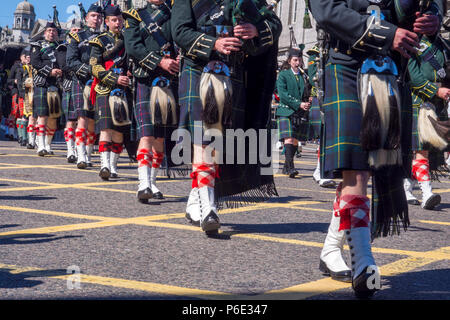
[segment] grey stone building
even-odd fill
[[[35,24],[36,15],[34,10],[34,6],[26,0],[17,5],[15,12],[14,10],[12,29],[7,26],[4,28],[0,28],[0,48],[7,45],[11,46],[12,45],[26,46],[30,39],[31,34]]]

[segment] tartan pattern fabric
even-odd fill
[[[413,93],[412,94],[412,98],[413,102],[412,107],[412,115],[413,119],[412,124],[412,143],[411,145],[412,151],[419,151],[424,150],[423,144],[421,142],[419,138],[418,125],[418,120],[420,107],[424,101],[423,99]]]
[[[36,130],[37,136],[45,136],[46,131],[45,129],[45,125],[38,125],[36,126],[37,132]]]
[[[75,133],[73,128],[66,128],[65,127],[64,132],[65,141],[68,142],[72,140],[75,140],[75,136],[74,132]]]
[[[160,152],[153,151],[153,155],[152,166],[154,168],[160,168],[162,162],[164,158],[164,153]]]
[[[49,116],[49,107],[47,101],[47,88],[41,87],[36,87],[34,88],[33,99],[33,117],[45,116]]]
[[[357,90],[357,70],[342,65],[332,64],[327,64],[325,72],[325,98],[323,107],[325,116],[325,123],[322,141],[323,178],[342,178],[342,170],[369,170],[368,161],[368,154],[362,149],[360,141],[360,135],[362,119],[362,108],[359,102]]]
[[[152,118],[150,110],[150,103],[151,87],[138,81],[136,95],[135,115],[137,126],[138,139],[145,137],[166,138],[170,138],[177,125],[168,124],[166,125],[154,125],[152,122]]]
[[[112,150],[112,143],[107,141],[100,141],[99,144],[99,152],[111,152]]]
[[[75,133],[76,139],[76,145],[86,144],[86,129],[82,128],[77,128]]]
[[[412,174],[415,179],[420,182],[424,182],[429,181],[431,180],[429,168],[429,163],[428,159],[420,159],[416,160],[416,159],[412,161]]]
[[[351,229],[356,228],[369,227],[370,220],[369,216],[370,210],[370,200],[368,197],[360,195],[340,195],[340,196],[337,202],[339,207],[338,215],[340,218],[340,225],[338,231]]]
[[[130,130],[130,125],[120,126],[115,126],[112,119],[112,116],[109,104],[109,95],[103,95],[97,94],[96,97],[95,120],[95,128],[97,135],[101,131],[109,129],[124,133]]]
[[[302,132],[301,128],[292,125],[292,122],[290,117],[277,117],[277,124],[279,136],[278,138],[279,140],[292,137],[298,140],[302,140],[302,141],[306,139],[305,135],[302,134]]]
[[[56,129],[52,129],[48,127],[46,127],[46,135],[49,136],[54,136],[54,135],[56,131]]]
[[[73,105],[73,109],[76,114],[76,117],[85,117],[90,119],[94,119],[95,117],[95,111],[90,111],[84,110],[84,99],[83,95],[84,87],[79,81],[80,80],[74,80],[72,84],[71,94],[72,94],[71,104]],[[92,104],[89,98],[89,105],[92,106]]]
[[[62,108],[66,121],[76,121],[77,119],[77,114],[73,104],[73,96],[74,92],[72,91],[62,91],[62,100],[61,105],[62,103]]]
[[[24,111],[24,99],[20,97],[19,96],[18,94],[14,94],[12,97],[12,101],[11,116],[12,116],[17,119],[23,117]]]
[[[97,135],[93,132],[87,131],[86,142],[87,145],[93,145],[95,142]]]
[[[138,150],[136,160],[137,158],[138,163],[138,167],[142,167],[144,166],[151,167],[152,161],[152,155],[148,149],[143,148]]]
[[[322,123],[321,119],[319,102],[317,98],[318,97],[313,97],[311,104],[311,107],[309,111],[309,123],[308,138],[311,139],[317,139],[320,137],[321,123]]]
[[[201,130],[203,137],[202,114],[203,109],[199,93],[200,80],[202,71],[188,66],[182,68],[179,85],[179,101],[180,107],[179,128],[185,129],[189,131],[193,138],[192,140],[194,144],[202,144],[206,145],[210,143],[210,141],[196,141],[197,136],[194,136],[194,130]],[[245,100],[246,98],[244,88],[241,80],[232,78],[232,118],[232,123],[231,128],[236,129],[241,128],[245,129],[245,123],[246,119],[245,112]],[[224,129],[229,128],[224,126]]]
[[[199,188],[206,186],[214,188],[217,175],[216,165],[212,164],[203,163],[199,164],[193,164],[193,168],[192,172],[190,176],[193,179],[192,188],[198,187]]]
[[[33,133],[35,129],[35,126],[31,124],[30,123],[27,127],[27,132],[29,133]]]
[[[123,149],[123,144],[121,143],[115,143],[113,142],[111,146],[111,151],[114,153],[118,154],[122,153]]]

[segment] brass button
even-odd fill
[[[365,42],[364,44],[364,41],[360,41],[359,45],[360,43],[360,46],[364,46]]]
[[[353,50],[349,49],[347,51],[347,55],[351,55],[352,51]]]
[[[334,50],[336,53],[340,51],[339,50],[336,46],[336,48],[334,48]]]

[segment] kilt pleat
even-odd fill
[[[43,87],[36,87],[34,88],[33,99],[33,117],[45,116],[49,116],[49,108],[47,100],[47,88]]]
[[[74,79],[72,86],[72,100],[73,107],[77,115],[77,117],[85,117],[90,119],[94,119],[95,117],[95,111],[92,111],[84,110],[84,96],[83,98],[84,85],[77,80]],[[91,105],[90,101],[89,104]]]
[[[320,137],[321,123],[321,119],[319,102],[316,96],[312,100],[311,107],[309,113],[309,128],[308,137],[311,141],[311,139],[316,139]]]
[[[109,95],[104,95],[96,94],[95,118],[95,129],[97,134],[104,130],[111,129],[122,133],[130,130],[130,125],[118,126],[114,125],[110,108],[109,103]]]
[[[368,161],[368,154],[362,149],[360,141],[360,135],[362,119],[362,108],[358,99],[357,86],[357,70],[341,65],[330,64],[326,66],[325,75],[325,97],[323,106],[325,117],[324,135],[323,139],[324,147],[321,153],[323,164],[323,173],[325,178],[342,178],[342,170],[369,170]]]
[[[150,110],[150,103],[151,87],[143,83],[137,82],[136,100],[136,104],[134,109],[137,126],[137,130],[138,138],[146,137],[165,138],[170,138],[172,133],[176,128],[178,124],[156,125],[152,124],[152,116]]]

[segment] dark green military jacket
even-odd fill
[[[124,33],[124,37],[127,54],[134,58],[135,62],[139,68],[133,69],[133,74],[138,78],[153,78],[162,75],[168,78],[173,77],[167,72],[158,66],[167,51],[174,60],[176,57],[172,39],[170,18],[171,12],[170,7],[163,4],[159,6],[149,4],[143,9],[139,10],[131,9],[122,14],[126,19]],[[144,14],[143,10],[152,16],[158,15],[158,21],[164,21],[158,24],[158,29],[163,38],[169,45],[163,49],[156,39],[147,30],[148,27],[140,16]]]
[[[427,101],[435,100],[436,95],[439,88],[439,84],[443,79],[438,76],[438,71],[427,58],[423,59],[429,55],[432,55],[440,67],[443,68],[445,60],[444,55],[444,48],[440,39],[436,38],[433,42],[428,37],[424,36],[420,43],[420,49],[416,55],[408,61],[408,68],[410,76],[410,85],[412,90],[413,100],[414,104],[422,104],[422,102]],[[438,98],[436,101],[442,100]]]
[[[291,115],[300,108],[300,105],[302,101],[302,98],[305,87],[305,82],[301,72],[296,76],[291,69],[280,71],[276,84],[278,94],[280,99],[280,103],[277,109],[276,114],[278,116],[283,116],[287,117]]]
[[[217,0],[216,3],[219,3],[222,11],[210,11],[206,15],[198,16],[204,6],[206,1],[206,6],[213,7],[207,0],[177,0],[173,4],[171,24],[172,22],[172,34],[175,42],[181,48],[184,58],[184,64],[194,67],[201,68],[207,64],[210,60],[222,60],[213,48],[217,39],[214,20],[217,16],[222,20],[221,24],[224,25],[232,26],[233,22],[232,12],[236,2],[235,0]],[[253,55],[259,55],[269,49],[276,41],[281,33],[282,28],[281,23],[273,11],[263,11],[266,4],[266,0],[255,0],[256,5],[262,12],[263,19],[248,22],[254,24],[258,31],[258,36],[253,39],[245,41],[242,49],[246,54]]]
[[[92,68],[92,73],[100,82],[95,88],[96,92],[103,95],[108,94],[117,86],[117,82],[119,77],[118,73],[114,71],[114,68],[120,68],[122,72],[122,75],[126,75],[128,69],[125,49],[123,40],[123,36],[121,32],[117,34],[108,31],[108,32],[101,34],[89,42],[90,46],[92,46],[90,57],[90,65]]]

